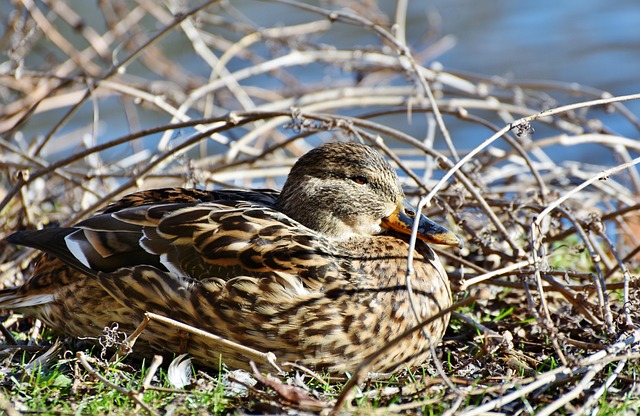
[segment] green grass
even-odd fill
[[[576,235],[571,235],[562,241],[552,244],[550,252],[551,254],[548,261],[550,267],[560,270],[580,270],[589,271],[593,270],[592,260],[587,249],[581,239]]]
[[[242,388],[240,393],[230,387],[228,372],[192,368],[192,384],[182,389],[174,389],[170,382],[166,363],[156,372],[148,389],[141,386],[150,369],[149,363],[127,360],[111,363],[99,358],[99,351],[83,351],[91,368],[105,380],[100,380],[85,368],[73,352],[62,347],[58,353],[51,356],[49,361],[38,365],[28,364],[44,353],[21,352],[10,363],[6,358],[2,370],[7,374],[2,385],[2,393],[19,412],[47,414],[79,414],[114,415],[145,414],[140,404],[126,393],[118,390],[124,389],[134,394],[139,391],[138,396],[147,407],[157,414],[172,413],[176,415],[205,414],[228,414],[239,409],[259,413],[281,412],[297,407],[276,396],[273,391],[260,384],[254,390]],[[432,376],[426,369],[412,373],[383,380],[366,382],[360,389],[365,394],[357,394],[350,404],[350,409],[358,414],[381,408],[401,406],[426,414],[440,414],[449,406],[442,399],[445,390],[440,383],[430,383]],[[340,395],[344,382],[323,383],[307,376],[304,380],[308,394],[329,404]],[[291,380],[280,379],[285,383],[294,381],[291,374]],[[326,381],[330,378],[321,375]]]
[[[12,404],[20,411],[33,412],[42,412],[49,414],[131,414],[139,411],[140,405],[128,395],[99,380],[87,371],[76,358],[66,359],[56,355],[52,359],[53,365],[36,365],[27,372],[28,362],[27,352],[21,361],[3,369],[11,372],[4,380],[2,390]],[[166,371],[162,368],[156,372],[150,387],[143,390],[142,383],[150,368],[144,363],[108,363],[86,352],[93,369],[113,385],[133,392],[140,391],[141,401],[159,413],[171,410],[176,414],[193,414],[203,410],[208,414],[226,414],[238,397],[226,391],[222,381],[223,373],[215,373],[211,378],[202,373],[195,376],[193,385],[181,390],[172,387]]]
[[[630,397],[626,395],[623,397],[618,397],[614,394],[605,394],[599,399],[599,408],[596,414],[598,416],[609,416],[632,415],[636,415],[640,404],[640,398],[636,397]]]
[[[47,370],[40,368],[35,368],[21,377],[11,376],[8,384],[13,384],[13,389],[14,394],[8,393],[12,397],[12,401],[21,403],[26,409],[48,409],[63,412],[67,412],[72,410],[67,400],[65,400],[69,393],[73,380],[61,369],[62,365],[55,365]]]

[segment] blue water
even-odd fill
[[[541,0],[533,2],[526,2],[507,0],[433,0],[429,5],[439,11],[442,16],[442,33],[451,33],[458,39],[457,46],[439,58],[447,67],[460,68],[487,74],[505,75],[510,74],[516,79],[546,79],[582,83],[610,91],[615,94],[624,94],[640,91],[640,2],[636,0],[621,0],[617,1],[595,0],[579,2]],[[419,28],[421,2],[412,2],[414,27]]]
[[[414,1],[411,5],[409,38],[417,37],[424,31],[427,11],[436,11],[441,17],[441,34],[452,34],[456,40],[455,46],[436,59],[447,69],[457,69],[490,75],[499,75],[514,80],[550,80],[576,83],[607,91],[615,95],[625,95],[640,92],[640,0],[622,0],[618,1],[596,0],[578,2],[542,0],[536,1],[490,0],[433,0],[429,2]],[[596,164],[616,163],[597,144],[577,147],[558,147],[550,149],[556,161],[566,157]],[[605,115],[595,112],[618,134],[632,138],[638,138],[638,131],[622,117]],[[640,100],[624,104],[640,117]],[[542,137],[544,127],[539,125],[533,138]],[[570,96],[565,103],[587,100],[583,97],[572,100]]]

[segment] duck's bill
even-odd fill
[[[436,244],[462,247],[462,240],[455,234],[446,228],[434,222],[420,213],[417,235],[418,238],[429,243]],[[384,227],[406,234],[411,234],[417,211],[405,200],[402,205],[399,205],[393,213],[382,221]]]

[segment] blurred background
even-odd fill
[[[423,64],[430,67],[439,62],[445,71],[471,73],[518,82],[527,80],[574,83],[616,95],[625,95],[640,91],[640,2],[635,0],[571,2],[545,0],[533,2],[515,2],[507,0],[434,0],[408,2],[406,40],[415,52],[425,51]],[[0,58],[0,74],[8,76],[17,69],[16,63],[23,59],[23,69],[44,69],[61,57],[60,51],[43,37],[35,36],[27,42],[38,42],[27,55],[20,55],[20,50],[12,50],[10,25],[15,24],[15,15],[27,13],[29,2],[0,0],[0,22],[3,34]],[[242,13],[240,20],[254,26],[269,28],[307,22],[322,17],[288,5],[267,1],[239,0],[225,3]],[[184,37],[174,31],[161,41],[167,57],[189,71],[183,76],[206,80],[211,70],[184,41]],[[379,38],[370,31],[354,25],[335,22],[330,29],[315,39],[338,48],[373,48],[379,45]],[[396,2],[363,1],[321,1],[307,3],[337,10],[349,8],[386,26],[394,19]],[[128,132],[127,122],[123,117],[121,100],[109,99],[100,102],[100,119],[111,137]],[[96,13],[96,8],[104,3],[96,1],[74,0],[63,3],[81,18],[81,25],[90,25],[100,34],[108,28],[102,14]],[[301,83],[325,81],[332,86],[342,78],[354,78],[351,74],[316,66],[307,66],[292,71]],[[560,146],[550,149],[551,156],[559,162],[569,151],[574,159],[596,164],[601,161],[597,146],[581,146],[578,150]],[[462,149],[473,147],[483,139],[472,127],[450,120],[455,144]],[[27,140],[45,132],[45,126],[54,124],[62,117],[60,112],[52,111],[46,115],[30,121],[21,132]],[[61,136],[78,135],[78,129],[95,115],[95,107],[86,105],[60,129]],[[637,137],[637,129],[619,116],[606,117],[606,123],[617,135],[633,138]],[[49,12],[53,25],[72,42],[82,43],[81,37],[73,35],[74,28]],[[165,113],[142,114],[140,128],[155,126],[167,121]],[[129,74],[147,77],[149,70],[135,63],[126,69]],[[246,81],[268,89],[273,80],[267,77],[256,77]],[[10,103],[14,98],[0,84],[0,105]],[[175,9],[184,10],[201,4],[193,1],[172,4]],[[147,27],[147,36],[153,36],[161,27],[158,22],[151,22]],[[57,2],[50,0],[34,4],[45,11]],[[635,114],[640,113],[640,102],[627,102],[627,106]],[[116,60],[127,54],[116,43],[113,56]],[[239,69],[244,63],[231,61],[228,66],[229,70]],[[416,125],[412,133],[419,135],[424,126]],[[59,141],[56,149],[65,149],[64,141]],[[100,136],[107,134],[104,126],[99,131]],[[569,96],[564,103],[573,102]]]
[[[184,27],[174,26],[113,75],[106,75],[137,48],[169,27],[176,16],[206,3],[192,1],[157,3],[151,2],[47,1],[37,2],[0,0],[0,21],[3,33],[0,46],[0,133],[23,149],[43,142],[36,154],[51,162],[83,149],[143,129],[165,125],[173,120],[172,113],[113,87],[95,89],[93,97],[70,109],[80,99],[85,73],[92,82],[106,78],[151,94],[176,107],[197,96],[186,109],[189,118],[223,115],[232,110],[264,109],[280,97],[295,99],[327,89],[353,88],[417,87],[414,80],[387,62],[379,68],[371,61],[323,62],[319,54],[307,62],[279,67],[237,79],[253,102],[243,104],[229,84],[211,88],[207,95],[193,95],[202,87],[224,81],[224,73],[239,74],[284,57],[295,58],[295,52],[371,51],[395,59],[396,50],[364,23],[337,19],[330,22],[319,9],[351,12],[392,31],[394,20],[406,21],[405,38],[419,64],[469,82],[434,82],[432,86],[442,100],[474,98],[479,106],[488,95],[524,108],[509,115],[518,118],[558,106],[601,98],[607,93],[615,96],[640,93],[640,2],[632,0],[612,2],[597,0],[582,3],[542,1],[521,3],[507,0],[441,0],[408,2],[406,19],[397,16],[396,5],[406,3],[344,0],[306,2],[312,8],[301,8],[287,2],[245,0],[210,2],[204,13],[193,15],[193,34]],[[557,138],[569,130],[575,133],[604,133],[636,140],[640,125],[635,119],[640,112],[640,101],[625,102],[627,117],[611,108],[593,107],[577,113],[579,129],[558,131],[557,125],[536,122],[531,140],[549,139],[543,147],[547,159],[559,164],[569,160],[593,165],[594,172],[624,161],[612,150],[583,137],[578,141]],[[451,114],[443,116],[456,148],[462,155],[492,135],[492,131]],[[409,115],[406,111],[376,115],[374,120],[425,141],[434,122],[426,115]],[[133,146],[159,149],[174,146],[194,130],[186,129],[169,136],[162,132],[146,135]],[[46,86],[55,96],[46,97],[27,118],[31,92],[56,78],[71,80],[67,90]],[[359,118],[372,111],[385,111],[384,104],[325,107],[324,111]],[[214,139],[189,152],[190,160],[223,154],[229,147]],[[510,117],[479,108],[477,114],[500,128]],[[100,156],[107,163],[124,158],[133,149],[100,151]],[[451,155],[438,128],[429,146]],[[290,130],[279,127],[269,134],[277,144],[292,134]],[[215,61],[246,41],[246,50],[235,51],[219,70]],[[82,51],[94,54],[84,67],[79,63]],[[250,130],[226,133],[232,142]],[[512,146],[500,139],[493,146],[506,151]],[[287,37],[283,32],[305,27],[300,33]],[[130,167],[148,157],[140,152]],[[113,36],[120,22],[124,33]],[[289,106],[270,105],[281,110]],[[18,118],[25,117],[15,129]],[[234,186],[253,185],[236,182]]]

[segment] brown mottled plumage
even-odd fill
[[[295,164],[281,193],[274,191],[206,191],[178,188],[143,191],[127,196],[74,227],[21,232],[9,237],[10,241],[44,250],[32,277],[21,287],[0,291],[0,309],[20,309],[37,317],[57,331],[74,337],[101,337],[103,328],[117,322],[121,330],[132,332],[149,310],[259,351],[274,353],[280,363],[288,361],[331,371],[349,371],[384,344],[418,323],[411,309],[406,284],[408,245],[413,218],[393,169],[375,150],[362,144],[326,144],[306,154]],[[458,246],[458,237],[420,215],[419,238],[414,255],[412,287],[421,321],[452,305],[449,283],[443,267],[426,242]],[[207,341],[155,322],[146,328],[133,351],[188,352],[201,362],[217,367],[220,354],[228,366],[248,368],[247,358],[230,346]],[[429,356],[429,340],[416,331],[374,363],[373,371],[393,371],[422,363]],[[449,318],[447,314],[426,327],[432,342],[440,342]]]

